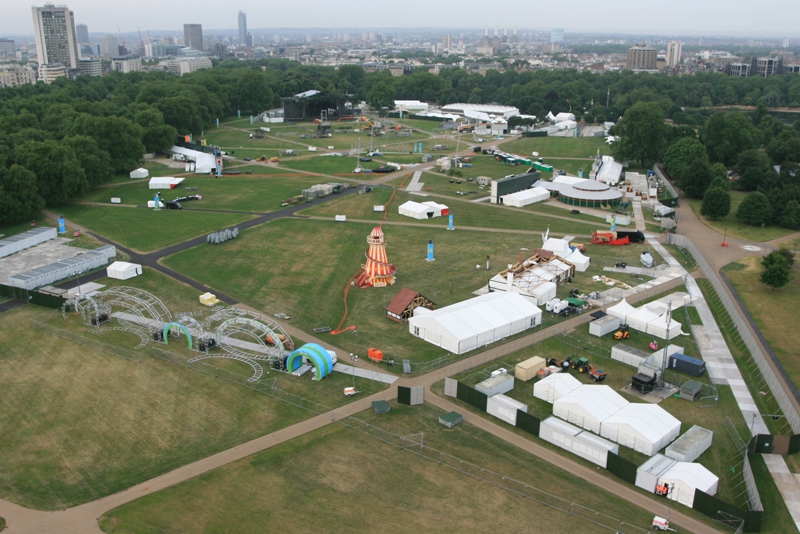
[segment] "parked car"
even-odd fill
[[[244,159],[244,161],[251,161],[251,158],[247,157],[246,157],[242,159]]]
[[[370,157],[359,157],[359,161],[364,162],[371,162],[372,160],[372,158]]]
[[[388,173],[395,172],[397,169],[393,167],[383,165],[379,167],[372,170],[373,173]]]
[[[167,201],[165,204],[166,209],[182,209],[182,206],[179,202],[175,201]]]

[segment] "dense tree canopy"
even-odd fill
[[[767,224],[772,221],[772,209],[769,201],[765,195],[759,192],[754,192],[747,196],[740,204],[735,216],[744,223],[755,226],[759,226]]]
[[[627,110],[617,126],[616,133],[620,135],[620,140],[613,144],[615,153],[620,159],[637,161],[643,166],[656,161],[660,156],[663,146],[665,126],[663,110],[656,102],[638,102]]]
[[[701,214],[707,217],[717,219],[727,216],[731,208],[731,197],[727,190],[717,187],[710,187],[705,192],[701,208]]]
[[[729,167],[734,165],[740,153],[746,150],[757,148],[760,144],[761,132],[748,120],[747,116],[740,112],[714,113],[708,120],[702,130],[700,137],[707,149],[709,157],[712,162],[720,162]]]

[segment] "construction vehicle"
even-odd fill
[[[614,336],[613,336],[615,340],[629,339],[630,338],[630,334],[627,326],[623,326],[616,332],[615,332]]]
[[[357,394],[362,393],[354,388],[356,387],[345,387],[343,391],[345,397],[351,397]]]
[[[591,378],[596,382],[601,382],[606,378],[607,374],[603,369],[595,368],[590,364],[588,367],[588,373]]]
[[[588,358],[579,358],[571,360],[571,368],[576,370],[580,373],[584,373],[588,371],[590,364]]]
[[[374,124],[370,121],[367,120],[363,126],[362,125],[361,130],[368,130],[374,127]]]
[[[658,340],[654,340],[650,342],[649,346],[650,350],[654,352],[658,350],[659,349],[659,345],[657,341]]]

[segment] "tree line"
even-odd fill
[[[636,104],[649,104],[659,109],[663,117],[676,117],[689,123],[705,122],[712,114],[692,109],[719,104],[744,104],[768,98],[768,103],[800,107],[800,76],[738,79],[716,74],[678,77],[620,72],[602,74],[574,71],[488,71],[485,75],[459,68],[443,68],[438,75],[420,69],[407,76],[393,77],[388,70],[367,73],[360,65],[346,65],[338,68],[307,66],[282,58],[245,62],[231,59],[215,63],[215,69],[201,70],[179,78],[162,71],[146,73],[111,74],[103,77],[60,78],[50,85],[39,84],[0,89],[0,224],[21,221],[43,208],[82,196],[87,190],[139,165],[144,154],[169,148],[177,134],[200,133],[219,119],[237,114],[255,114],[280,105],[280,99],[314,88],[341,101],[366,101],[376,109],[392,106],[395,99],[416,99],[444,105],[453,102],[501,103],[518,107],[522,113],[540,116],[569,110],[589,122],[616,120]],[[775,145],[774,154],[792,150]],[[675,132],[692,130],[691,123]]]

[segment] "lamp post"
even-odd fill
[[[720,245],[723,247],[728,247],[729,245],[726,239],[727,235],[727,233],[728,225],[726,225],[722,244]]]
[[[76,270],[72,273],[77,277],[78,287],[78,293],[79,299],[82,297],[80,280],[80,276],[81,272]]]

